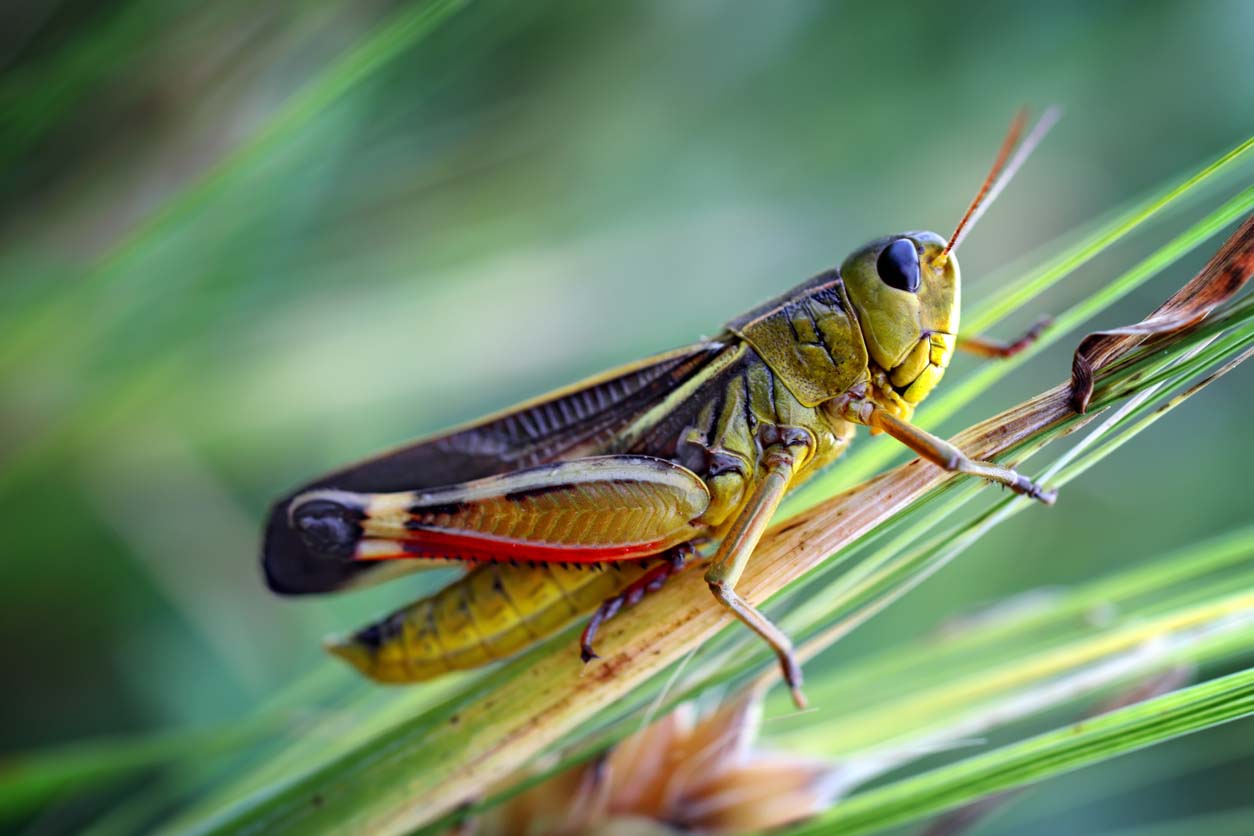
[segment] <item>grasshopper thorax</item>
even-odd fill
[[[959,314],[959,270],[955,257],[939,258],[946,241],[933,232],[909,232],[875,240],[850,255],[841,267],[841,275],[862,332],[873,374],[880,371],[896,392],[911,406],[921,401],[939,381],[951,357],[957,334]]]

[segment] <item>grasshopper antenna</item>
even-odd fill
[[[947,263],[950,253],[954,251],[984,213],[1010,181],[1061,116],[1061,108],[1049,107],[1019,144],[1019,139],[1027,120],[1027,110],[1020,110],[1013,120],[995,161],[983,184],[950,237],[946,247],[931,263],[936,268],[942,268]]]

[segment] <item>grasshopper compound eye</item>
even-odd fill
[[[882,281],[890,287],[916,294],[920,285],[920,268],[919,255],[914,242],[905,238],[899,238],[884,248],[877,261],[877,271]]]

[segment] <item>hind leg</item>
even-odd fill
[[[625,607],[634,606],[647,594],[659,591],[669,578],[686,568],[695,556],[696,551],[691,543],[684,543],[668,551],[662,560],[614,596],[605,600],[592,615],[581,634],[581,658],[585,663],[599,657],[592,648],[592,643],[601,625],[613,618]]]

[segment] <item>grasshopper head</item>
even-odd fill
[[[861,329],[872,365],[885,372],[892,389],[908,410],[921,401],[940,380],[956,346],[959,312],[959,272],[954,250],[1060,116],[1056,108],[1049,109],[1019,144],[1019,138],[1026,124],[1026,113],[1020,112],[1013,121],[992,168],[948,241],[931,232],[910,232],[873,241],[850,256],[841,268],[841,275]]]
[[[952,354],[958,329],[959,307],[959,268],[952,253],[941,259],[946,241],[932,232],[910,232],[873,241],[848,257],[841,268],[841,276],[859,322],[871,362],[888,375],[894,389],[907,403],[918,404],[940,380]]]

